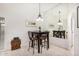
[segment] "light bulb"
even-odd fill
[[[43,20],[40,16],[39,18],[38,16],[37,21],[43,21]]]
[[[57,24],[61,26],[64,24],[60,22]]]

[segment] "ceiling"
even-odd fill
[[[0,6],[0,12],[1,16],[3,13],[3,16],[5,16],[9,15],[10,17],[11,13],[13,17],[14,16],[19,17],[17,16],[24,18],[24,17],[28,19],[36,19],[38,15],[39,11],[39,4],[37,3],[1,3]],[[61,5],[65,5],[66,4],[56,3],[41,3],[40,6],[40,10],[41,14],[45,14],[44,15],[48,12],[49,12],[57,7]],[[68,5],[67,3],[66,5]]]
[[[17,6],[15,7],[22,7],[23,8],[24,7],[30,9],[28,8],[36,10],[40,9],[39,8],[39,4],[37,3],[1,3],[0,6],[0,10],[7,9],[5,10],[10,9],[14,8],[13,7]],[[55,7],[56,6],[60,4],[57,3],[40,3],[40,5],[41,9],[40,7],[41,11],[46,11],[50,9]],[[12,8],[11,8],[11,7],[12,7]]]

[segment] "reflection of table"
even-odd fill
[[[47,31],[41,32],[37,32],[33,31],[35,32],[31,32],[33,37],[34,33],[35,34],[39,35],[37,36],[38,40],[38,53],[40,53],[40,47],[41,43],[40,45],[41,41],[40,36],[43,34],[47,34],[47,50],[49,47],[49,32]],[[32,43],[33,43],[33,42],[32,41]]]

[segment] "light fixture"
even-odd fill
[[[60,15],[61,11],[59,11],[59,16],[58,25],[58,27],[59,25],[58,30],[62,30],[63,28],[63,24],[61,20]]]
[[[61,11],[59,11],[59,16],[58,25],[61,26],[63,25],[62,20],[61,22],[60,15]]]
[[[37,17],[36,21],[43,21],[43,20],[42,16],[40,12],[41,12],[40,7],[40,2],[39,4],[39,10],[38,19]]]

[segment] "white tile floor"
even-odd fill
[[[35,50],[35,54],[33,54],[33,51],[31,47],[30,51],[28,51],[28,47],[23,47],[19,49],[13,51],[9,50],[10,51],[4,51],[0,53],[1,56],[71,56],[72,54],[71,55],[71,50],[69,50],[55,46],[56,45],[51,45],[49,49],[47,50],[44,48],[43,47],[42,53],[38,54],[37,51],[38,50]]]

